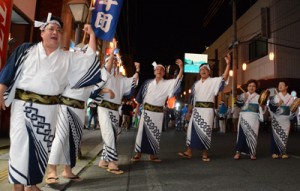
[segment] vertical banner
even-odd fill
[[[118,22],[119,17],[121,10],[123,2],[123,0],[96,0],[95,4],[95,8],[92,13],[92,15],[91,24],[96,35],[96,37],[102,39],[102,40],[111,41],[114,37]]]
[[[0,70],[2,69],[6,61],[7,51],[9,34],[10,30],[10,24],[11,20],[12,8],[13,5],[12,0],[1,0],[0,3],[0,57],[1,55],[0,64]]]

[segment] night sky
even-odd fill
[[[117,31],[117,37],[119,41],[119,45],[122,53],[133,55],[134,60],[139,61],[143,70],[148,71],[153,69],[151,63],[155,61],[164,65],[171,65],[172,68],[175,68],[175,59],[179,58],[183,59],[185,52],[192,53],[201,53],[205,50],[205,46],[209,46],[213,42],[226,30],[232,25],[232,11],[231,0],[187,0],[183,1],[171,0],[124,0],[121,14]],[[255,0],[237,0],[237,14],[240,15],[257,1]],[[146,78],[154,77],[152,73],[142,71],[142,75]],[[208,17],[212,12],[216,12],[212,17]]]

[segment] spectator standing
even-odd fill
[[[123,105],[121,110],[122,110],[123,117],[121,118],[123,118],[121,127],[125,129],[126,130],[128,130],[130,125],[130,120],[131,114],[133,110],[132,105],[131,107],[130,101],[125,101],[127,102]]]
[[[94,129],[96,129],[98,123],[97,116],[97,107],[98,107],[97,103],[93,100],[88,104],[89,112],[88,126],[87,129],[90,130],[91,128],[91,123],[93,119],[94,122]]]
[[[223,100],[222,100],[219,106],[219,121],[220,131],[218,132],[222,133],[226,133],[226,123],[225,123],[226,121],[227,107],[224,102]]]

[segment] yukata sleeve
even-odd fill
[[[121,88],[122,87],[123,87],[122,92],[123,96],[126,98],[127,98],[131,97],[134,93],[136,86],[137,88],[138,83],[138,79],[135,78],[135,76],[130,77],[132,78],[128,78],[121,76],[120,75],[121,79],[120,81],[122,84]]]
[[[276,104],[277,102],[278,104],[279,100],[277,96],[278,95],[271,97],[268,105],[269,109],[269,111],[275,114],[278,108]]]
[[[68,81],[72,88],[76,88],[76,89],[89,86],[94,85],[102,81],[102,73],[100,67],[100,62],[97,56],[93,50],[89,47],[85,53],[81,51],[79,52],[70,53],[71,55],[71,59],[70,68],[68,76]]]
[[[101,102],[103,99],[103,95],[100,95],[101,90],[104,88],[108,80],[111,76],[111,74],[107,71],[105,67],[102,67],[101,70],[102,81],[101,81],[96,84],[95,85],[90,95],[90,98],[95,100],[99,102]]]
[[[7,62],[0,74],[0,83],[5,85],[7,88],[6,92],[4,93],[5,105],[8,107],[11,103],[14,98],[16,86],[22,71],[22,67],[29,54],[30,48],[33,44],[29,43],[24,43],[15,50],[12,54],[7,61]]]
[[[245,103],[244,100],[244,94],[239,94],[241,95],[238,95],[236,103],[239,108],[243,107]]]
[[[194,85],[193,85],[191,90],[191,94],[189,98],[189,104],[194,106],[195,98],[195,92],[196,94],[195,89],[195,85],[197,83],[194,83]]]
[[[148,89],[149,84],[153,81],[152,80],[148,80],[144,82],[141,87],[136,97],[136,101],[140,104],[144,103],[143,102]]]
[[[224,87],[229,84],[228,83],[229,80],[225,81],[223,74],[222,76],[213,78],[214,95],[216,96],[221,91],[223,91]]]
[[[168,88],[168,97],[170,98],[179,93],[180,93],[181,89],[181,84],[183,77],[180,78],[178,77],[175,79],[173,79],[167,80],[166,88]]]

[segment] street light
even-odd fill
[[[243,63],[242,68],[242,69],[244,72],[247,68],[247,64],[245,63]]]
[[[85,23],[85,21],[87,17],[89,10],[87,2],[84,0],[73,0],[68,3],[68,4],[72,13],[72,15],[74,19],[74,21],[77,25],[77,27],[75,33],[75,44],[76,46],[79,42],[79,40],[81,33],[80,24],[83,23]]]
[[[272,61],[273,61],[275,56],[274,53],[275,52],[270,52],[269,55],[269,60]]]

